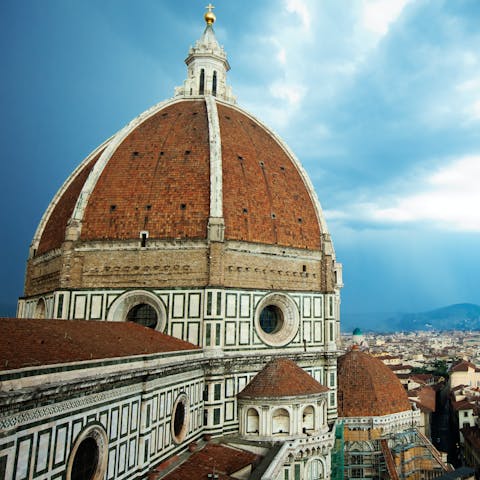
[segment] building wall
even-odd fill
[[[122,386],[120,381],[109,387],[89,393],[86,381],[72,384],[61,394],[54,388],[35,403],[30,400],[30,406],[22,406],[23,397],[20,393],[15,401],[10,404],[0,419],[0,429],[2,436],[0,443],[0,465],[5,465],[4,478],[9,479],[39,478],[44,479],[64,479],[75,446],[85,431],[92,428],[104,431],[107,439],[105,447],[106,480],[142,478],[149,469],[160,461],[185,448],[188,443],[203,433],[203,396],[204,384],[203,369],[190,369],[186,372],[168,375],[158,373],[145,382],[137,381]],[[183,393],[188,399],[185,439],[178,444],[174,439],[171,426],[174,402]],[[95,375],[95,370],[88,373]]]

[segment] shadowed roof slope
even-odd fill
[[[250,465],[254,466],[261,458],[260,456],[250,452],[240,450],[222,445],[211,444],[207,444],[204,448],[196,452],[184,463],[164,477],[164,480],[181,480],[188,479],[207,480],[214,470],[217,476],[218,480],[229,480],[237,477],[230,476]]]
[[[35,366],[120,357],[199,349],[194,345],[186,342],[131,322],[104,322],[100,321],[0,318],[0,370],[7,370]]]
[[[381,361],[367,353],[357,350],[352,350],[338,358],[338,413],[339,417],[381,416],[411,410],[411,406],[406,392],[396,375]]]
[[[294,362],[292,360],[284,358],[278,358],[270,361],[252,380],[238,395],[238,398],[267,397],[280,397],[310,395],[327,392],[329,389],[318,382]]]

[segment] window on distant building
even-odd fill
[[[353,468],[351,471],[352,478],[363,478],[363,469],[357,468]]]

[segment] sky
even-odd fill
[[[345,286],[342,292],[342,311],[348,314],[378,312],[417,312],[461,302],[480,303],[480,57],[480,4],[479,0],[220,0],[215,4],[217,38],[226,49],[231,67],[228,78],[240,105],[273,128],[291,147],[311,177],[323,208],[339,262],[343,264]],[[189,48],[200,36],[204,27],[205,1],[194,0],[1,0],[0,5],[0,45],[3,63],[0,78],[0,138],[3,151],[0,178],[0,315],[14,315],[17,298],[22,295],[25,268],[29,245],[43,212],[58,189],[77,165],[97,146],[150,106],[173,96],[174,87],[182,84],[187,72],[184,62]]]

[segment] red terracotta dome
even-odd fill
[[[312,395],[328,392],[328,388],[322,385],[300,367],[292,360],[285,358],[278,358],[270,361],[251,381],[238,395],[238,398],[248,398],[269,397],[273,398]]]
[[[412,410],[411,406],[406,392],[396,375],[380,360],[367,353],[357,350],[352,350],[338,358],[338,417],[361,417],[380,416]]]
[[[48,209],[37,231],[33,246],[37,255],[60,248],[64,241],[68,222],[80,225],[79,241],[138,239],[142,231],[147,231],[149,239],[175,239],[190,240],[207,238],[209,217],[223,217],[225,239],[300,248],[320,249],[323,219],[315,194],[304,171],[283,142],[260,122],[237,106],[211,98],[210,110],[206,98],[178,98],[162,103],[141,115],[89,156],[67,181]],[[212,167],[215,153],[212,141],[216,141],[220,167]],[[219,176],[211,169],[218,168]]]

